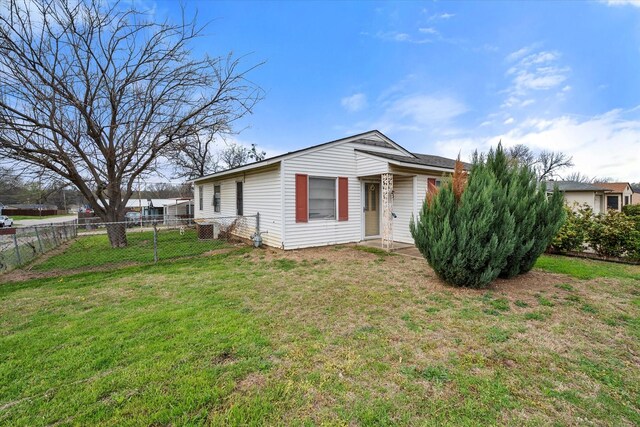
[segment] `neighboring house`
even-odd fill
[[[574,209],[584,205],[587,205],[597,214],[606,212],[605,198],[608,193],[607,189],[598,184],[594,184],[570,181],[547,181],[547,191],[550,192],[557,186],[559,190],[563,193],[566,204]]]
[[[632,185],[631,187],[633,192],[632,197],[632,204],[640,204],[640,185],[636,185],[634,186]]]
[[[413,243],[409,228],[410,218],[419,212],[428,191],[434,191],[444,175],[452,173],[456,161],[441,157],[411,153],[378,131],[375,130],[303,149],[247,165],[201,177],[194,180],[195,219],[259,215],[263,242],[269,246],[292,249],[355,242],[367,239]]]
[[[193,218],[194,214],[194,201],[191,199],[176,199],[176,200],[168,204],[163,205],[164,215],[164,222],[169,223],[173,222],[179,219],[186,219]]]
[[[632,203],[632,198],[633,192],[629,183],[625,182],[619,182],[615,183],[594,183],[594,185],[604,188],[608,190],[606,197],[606,205],[607,209],[611,209],[621,211],[622,207]]]

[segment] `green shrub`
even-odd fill
[[[587,237],[587,231],[591,223],[593,217],[593,213],[591,209],[588,205],[570,207],[565,205],[565,212],[566,218],[564,223],[554,238],[551,243],[551,248],[557,251],[565,252],[570,251],[580,251],[584,249],[584,245]]]
[[[514,248],[500,274],[501,277],[510,278],[529,271],[537,259],[546,249],[564,220],[563,197],[559,190],[554,189],[552,196],[548,197],[545,184],[539,184],[534,170],[526,165],[510,162],[500,143],[496,150],[491,150],[487,157],[486,164],[502,187],[506,195],[506,202],[515,222],[514,237],[515,241]]]
[[[521,264],[528,253],[533,247],[535,242],[536,210],[532,208],[537,192],[537,182],[535,172],[528,167],[510,163],[500,143],[495,151],[490,151],[486,163],[488,168],[495,176],[505,195],[508,208],[514,217],[514,248],[508,256],[505,266],[500,272],[500,276],[509,278],[518,275],[521,271]]]
[[[636,205],[627,205],[622,208],[622,212],[635,222],[635,226],[637,231],[640,232],[640,204]]]
[[[486,158],[476,155],[468,178],[462,170],[461,162],[456,162],[456,169],[452,180],[446,181],[436,194],[430,194],[422,208],[417,221],[412,218],[410,228],[416,245],[438,276],[448,283],[459,286],[485,287],[499,275],[509,277],[528,272],[556,234],[564,221],[563,196],[556,188],[549,198],[544,184],[539,185],[532,170],[528,167],[510,162],[499,144],[496,150],[491,150]]]
[[[564,201],[564,195],[555,187],[550,197],[546,191],[546,186],[543,182],[538,189],[534,202],[529,206],[536,211],[536,221],[534,229],[534,243],[532,247],[525,255],[522,260],[520,267],[520,274],[525,273],[531,270],[540,256],[547,248],[565,220]]]
[[[465,187],[462,182],[466,179],[460,161],[457,162],[453,180],[445,180],[437,193],[429,196],[423,205],[417,221],[412,218],[410,228],[417,247],[440,278],[449,284],[478,288],[486,286],[500,274],[514,248],[514,219],[508,208],[506,201],[506,193],[481,158],[476,157]]]
[[[640,204],[636,204],[634,205],[627,205],[622,208],[622,212],[626,215],[631,216],[636,216],[640,217]]]
[[[638,257],[640,250],[640,234],[636,228],[634,220],[623,213],[612,210],[608,210],[607,214],[595,216],[587,230],[587,239],[590,246],[593,249],[601,256],[609,256],[620,257],[627,256],[633,258]]]

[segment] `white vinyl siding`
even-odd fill
[[[389,167],[388,162],[382,159],[373,157],[369,155],[361,153],[356,152],[357,175],[361,177],[368,176],[374,176],[389,172]]]
[[[235,217],[237,208],[236,201],[236,190],[238,181],[243,181],[243,213],[245,217],[251,217],[258,212],[260,213],[260,227],[264,244],[278,248],[282,245],[281,232],[280,187],[280,171],[276,164],[269,169],[261,171],[248,171],[239,175],[232,175],[223,179],[203,183],[205,200],[213,200],[214,185],[220,185],[221,194],[220,201],[220,212],[215,212],[213,203],[205,203],[205,211],[197,211],[195,217],[198,218]],[[247,218],[247,224],[255,224],[255,219]],[[249,237],[255,230],[251,229],[244,237]]]
[[[606,199],[602,200],[602,196],[591,191],[574,192],[568,191],[563,193],[566,204],[573,209],[577,210],[584,205],[591,207],[595,213],[601,213],[606,212]]]
[[[394,241],[413,244],[413,239],[411,235],[409,226],[411,217],[413,213],[414,204],[413,177],[395,175],[393,181],[394,189],[393,212],[397,215],[393,220],[393,237]]]
[[[328,145],[324,149],[306,153],[296,157],[284,160],[284,192],[285,226],[286,234],[284,240],[284,249],[292,249],[353,242],[359,242],[362,237],[362,216],[361,183],[357,176],[355,153],[353,146],[348,143],[339,143],[334,145]],[[295,174],[305,174],[311,177],[324,177],[329,178],[348,177],[348,191],[349,209],[347,221],[329,220],[311,220],[306,223],[297,223],[295,215]]]

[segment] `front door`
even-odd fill
[[[380,183],[364,183],[364,221],[365,237],[377,236],[380,235],[380,208],[379,204],[380,198]]]

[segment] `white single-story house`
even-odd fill
[[[195,220],[260,214],[259,226],[264,244],[286,250],[309,247],[357,242],[367,239],[382,239],[383,245],[390,245],[394,242],[414,243],[409,228],[410,218],[419,212],[428,191],[433,191],[440,183],[442,177],[453,172],[455,161],[447,158],[410,152],[377,130],[313,146],[243,166],[194,179]]]
[[[563,193],[566,205],[575,209],[585,205],[589,206],[595,214],[606,213],[606,207],[605,198],[608,190],[600,185],[573,181],[547,181],[547,191],[550,192],[557,186],[559,190]]]
[[[170,223],[177,221],[175,220],[188,219],[193,218],[194,208],[194,201],[191,199],[186,198],[182,199],[177,199],[173,200],[169,203],[163,205],[164,223]]]
[[[632,204],[633,191],[630,184],[627,182],[612,182],[608,183],[594,183],[594,185],[604,188],[608,190],[606,197],[606,208],[614,210],[621,211],[623,206]]]

